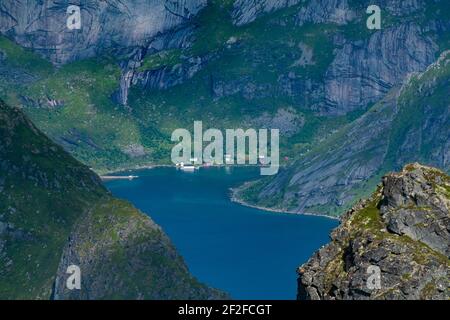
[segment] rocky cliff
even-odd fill
[[[435,299],[448,300],[450,296],[450,208],[450,177],[437,169],[416,164],[406,165],[402,172],[389,174],[384,177],[377,191],[368,200],[362,201],[341,217],[341,225],[331,233],[331,242],[313,255],[310,260],[299,268],[298,291],[298,299],[416,299]]]
[[[173,28],[188,21],[201,9],[206,5],[206,0],[173,1],[161,0],[113,0],[99,1],[95,0],[81,1],[54,1],[50,0],[42,1],[35,0],[27,1],[3,0],[0,5],[0,32],[7,35],[21,45],[36,51],[56,64],[61,64],[93,56],[109,50],[122,50],[145,46],[148,41],[158,34],[167,32]],[[67,26],[69,15],[67,11],[70,5],[76,5],[80,7],[81,17],[81,29],[70,30]]]
[[[2,139],[0,145],[0,299],[212,299],[226,296],[222,293],[204,286],[191,276],[184,262],[162,230],[149,218],[124,201],[115,199],[106,191],[98,177],[86,167],[82,165],[43,135],[19,110],[9,107],[0,100],[0,135]],[[70,265],[77,265],[81,271],[81,290],[70,290],[65,286],[69,275],[67,271]]]

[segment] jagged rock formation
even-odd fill
[[[387,175],[383,179],[382,184],[370,199],[360,202],[343,216],[339,227],[332,232],[331,242],[313,255],[310,260],[299,268],[298,291],[298,299],[437,299],[448,300],[450,296],[450,286],[448,281],[450,276],[450,177],[436,169],[415,164],[405,166],[402,172]],[[374,269],[380,271],[380,282],[375,285],[370,278]]]
[[[178,50],[185,49],[191,46],[193,41],[193,28],[191,24],[186,23],[168,32],[159,34],[149,39],[147,44],[135,49],[121,64],[122,73],[118,90],[113,97],[121,105],[128,106],[128,101],[129,91],[132,86],[138,86],[145,90],[163,90],[174,86],[183,82],[188,79],[192,78],[203,66],[206,62],[208,58],[196,57],[187,58],[172,65],[163,65],[155,69],[145,70],[145,58],[157,54],[161,55],[168,50]]]
[[[184,262],[162,230],[149,218],[124,201],[114,199],[103,186],[98,176],[75,160],[41,133],[19,110],[7,106],[0,99],[0,134],[2,138],[0,145],[0,299],[204,299],[225,298],[225,294],[201,284],[190,274]],[[71,264],[81,268],[81,290],[70,290],[66,287],[67,269]]]

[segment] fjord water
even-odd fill
[[[259,169],[250,167],[234,167],[232,168],[203,168],[192,173],[179,171],[174,168],[159,168],[129,172],[123,175],[135,175],[140,177],[134,180],[119,180],[111,181],[106,184],[114,195],[128,200],[144,212],[163,228],[185,260],[193,275],[210,286],[226,291],[235,299],[296,299],[296,268],[310,257],[312,253],[329,240],[329,232],[337,225],[337,221],[322,217],[273,213],[243,206],[229,201],[229,188],[259,177]]]

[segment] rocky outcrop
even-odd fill
[[[435,299],[448,300],[450,296],[450,287],[448,281],[450,274],[450,177],[436,169],[416,164],[405,166],[401,173],[388,175],[383,178],[383,183],[370,199],[361,202],[343,216],[339,227],[332,232],[331,242],[313,255],[310,260],[299,268],[298,291],[298,298],[318,300],[351,299],[359,300],[364,299]]]
[[[191,78],[199,71],[200,71],[207,62],[209,58],[195,57],[184,60],[183,63],[179,63],[172,66],[165,66],[159,69],[135,73],[132,83],[135,85],[139,85],[148,90],[158,89],[163,90],[178,85]]]
[[[385,177],[383,181],[383,197],[380,209],[380,214],[389,231],[401,236],[405,235],[415,240],[423,242],[431,248],[450,258],[450,216],[449,177],[437,170],[421,167],[419,164],[407,165],[402,174],[392,174]]]
[[[206,0],[181,0],[177,1],[155,0],[117,0],[99,1],[95,0],[79,1],[41,1],[35,0],[26,2],[13,0],[5,0],[0,3],[0,32],[6,35],[22,46],[33,49],[56,64],[60,64],[92,56],[110,49],[115,49],[143,46],[154,37],[190,20],[201,9],[206,5]],[[67,10],[70,5],[78,5],[81,9],[81,30],[68,30],[67,25],[68,15]]]
[[[151,73],[141,73],[137,70],[145,55],[171,48],[181,48],[186,46],[192,30],[190,21],[200,10],[206,6],[206,0],[172,1],[161,0],[143,1],[123,1],[111,0],[107,1],[84,1],[79,4],[81,11],[81,30],[69,30],[66,25],[68,17],[67,9],[69,5],[78,5],[73,2],[63,3],[49,0],[45,4],[37,1],[25,4],[15,1],[6,1],[0,5],[0,32],[6,35],[22,46],[32,49],[57,65],[98,55],[108,51],[114,52],[123,57],[121,78],[118,90],[113,96],[114,100],[123,105],[128,105],[128,94],[130,87],[138,82],[145,87],[151,87],[155,81],[163,82],[161,73],[155,75]],[[179,68],[173,72],[164,69],[164,78],[178,78],[178,80],[167,80],[167,87],[179,82],[190,75],[192,71],[178,75],[183,70]]]
[[[138,144],[131,144],[133,145],[128,145],[121,150],[131,158],[134,158],[141,157],[146,155],[145,149],[142,145]]]
[[[308,86],[312,79],[304,79],[300,82],[292,78],[282,78],[284,86],[297,86],[297,94],[302,96],[296,102],[308,105],[314,112],[324,115],[342,115],[352,111],[365,108],[370,104],[379,101],[393,86],[401,84],[411,72],[421,72],[436,59],[439,47],[423,27],[410,22],[386,27],[379,31],[372,31],[368,38],[357,40],[347,34],[337,33],[333,38],[334,59],[326,69],[322,82]],[[352,28],[360,28],[359,33],[365,28],[366,8],[370,3],[352,3],[346,0],[321,0],[304,2],[274,1],[235,1],[232,15],[236,24],[241,25],[251,22],[264,13],[295,5],[296,14],[292,19],[298,28],[308,24],[330,24],[340,26],[352,24]],[[383,17],[388,14],[397,17],[408,16],[424,9],[426,4],[422,1],[382,1],[378,4],[382,7]],[[306,50],[302,49],[302,57],[292,65],[294,66],[314,64],[312,60],[306,58],[312,54],[312,49]],[[234,95],[241,87],[237,79],[223,86],[224,91]],[[273,92],[276,88],[270,87],[263,92]],[[256,98],[264,98],[263,94],[256,94]]]
[[[299,131],[305,125],[305,120],[303,116],[298,114],[295,109],[291,108],[283,108],[278,110],[276,114],[272,114],[264,113],[261,116],[245,119],[245,122],[249,124],[249,126],[256,128],[262,128],[270,130],[270,128],[280,128],[279,130],[280,134],[286,137],[290,137]]]
[[[225,81],[211,77],[211,82],[212,92],[215,99],[219,99],[237,94],[240,94],[244,99],[248,100],[259,99],[263,98],[268,97],[272,94],[273,86],[266,84],[262,84],[258,83],[248,76],[243,76],[241,78],[229,81]]]
[[[385,0],[381,2],[387,9],[389,13],[390,14],[394,16],[400,16],[409,15],[423,9],[426,4],[426,0]]]

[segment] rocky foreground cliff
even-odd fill
[[[383,179],[382,183],[370,199],[360,202],[342,217],[341,225],[332,232],[330,243],[316,252],[310,260],[299,268],[298,291],[298,299],[416,299],[450,299],[450,177],[437,169],[416,164],[407,165],[400,173],[387,174]]]
[[[87,167],[80,164],[61,148],[52,142],[36,128],[20,110],[5,105],[0,99],[0,299],[210,299],[226,297],[223,293],[200,284],[189,272],[184,262],[160,227],[149,218],[124,201],[114,199],[103,186],[99,178]],[[65,285],[69,276],[68,267],[73,265],[78,266],[81,272],[81,289],[70,289]]]

